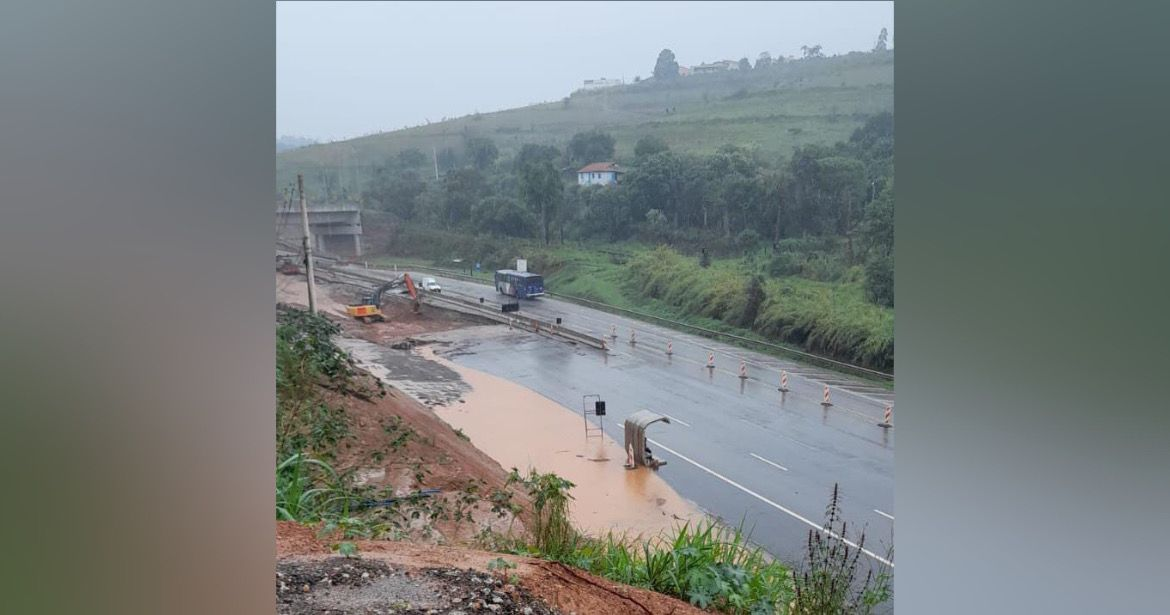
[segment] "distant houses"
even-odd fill
[[[691,69],[693,74],[703,74],[735,70],[739,70],[739,66],[738,62],[729,60],[716,61],[716,62],[700,64]]]
[[[599,79],[589,79],[585,80],[581,90],[591,90],[624,85],[624,80],[620,79],[601,78]]]
[[[585,166],[577,171],[578,184],[583,186],[600,185],[613,185],[618,183],[619,175],[625,173],[614,162],[597,162]]]

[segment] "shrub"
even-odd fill
[[[864,285],[867,297],[871,301],[879,305],[894,307],[894,278],[893,259],[888,256],[874,256],[865,265],[865,281]]]

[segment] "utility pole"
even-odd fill
[[[311,239],[310,234],[306,202],[303,187],[303,178],[302,174],[297,174],[297,181],[303,232],[303,246],[305,254],[307,275],[309,309],[312,314],[317,314],[316,302],[315,281]]]
[[[432,147],[434,166],[435,180],[438,181],[439,177],[437,162],[437,150],[435,146]]]

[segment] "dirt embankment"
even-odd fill
[[[683,601],[651,591],[622,585],[552,562],[467,548],[389,541],[358,541],[361,558],[367,565],[352,573],[341,568],[346,561],[333,557],[328,544],[318,539],[312,529],[292,522],[277,523],[278,574],[277,593],[281,613],[365,612],[430,613],[520,613],[694,615],[705,613]],[[484,577],[494,577],[498,582],[483,583]],[[362,579],[361,572],[369,573],[371,577]],[[490,603],[500,605],[498,609],[489,608]]]
[[[344,407],[350,434],[340,443],[334,465],[339,471],[352,472],[359,484],[384,489],[399,496],[435,488],[441,492],[409,506],[396,506],[397,526],[388,539],[353,539],[359,558],[337,558],[338,535],[322,535],[320,527],[279,521],[276,539],[278,613],[400,613],[647,614],[658,615],[703,613],[685,602],[650,591],[614,583],[557,563],[481,550],[484,529],[523,535],[527,512],[516,518],[492,510],[492,496],[507,493],[512,502],[529,511],[532,506],[523,492],[506,484],[507,475],[501,465],[427,407],[401,391],[387,386],[385,396],[366,399],[327,391],[326,402]],[[390,300],[383,307],[389,321],[368,327],[344,317],[345,292],[325,287],[318,300],[322,312],[334,316],[346,335],[389,346],[415,335],[458,328],[473,324],[456,315],[435,309],[415,316],[408,303]],[[304,305],[304,276],[278,276],[278,301]],[[657,518],[666,516],[661,501],[638,488],[640,498]],[[472,400],[482,412],[490,409],[479,401],[491,397],[483,382],[484,394]],[[610,448],[604,453],[615,457],[621,453]],[[579,464],[597,465],[575,457]]]

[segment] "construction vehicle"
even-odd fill
[[[403,286],[412,299],[414,312],[418,314],[420,305],[419,294],[414,282],[409,273],[404,273],[396,278],[385,283],[376,289],[372,294],[365,297],[361,303],[348,305],[346,309],[349,315],[365,323],[385,321],[385,316],[380,309],[383,294],[388,290]]]

